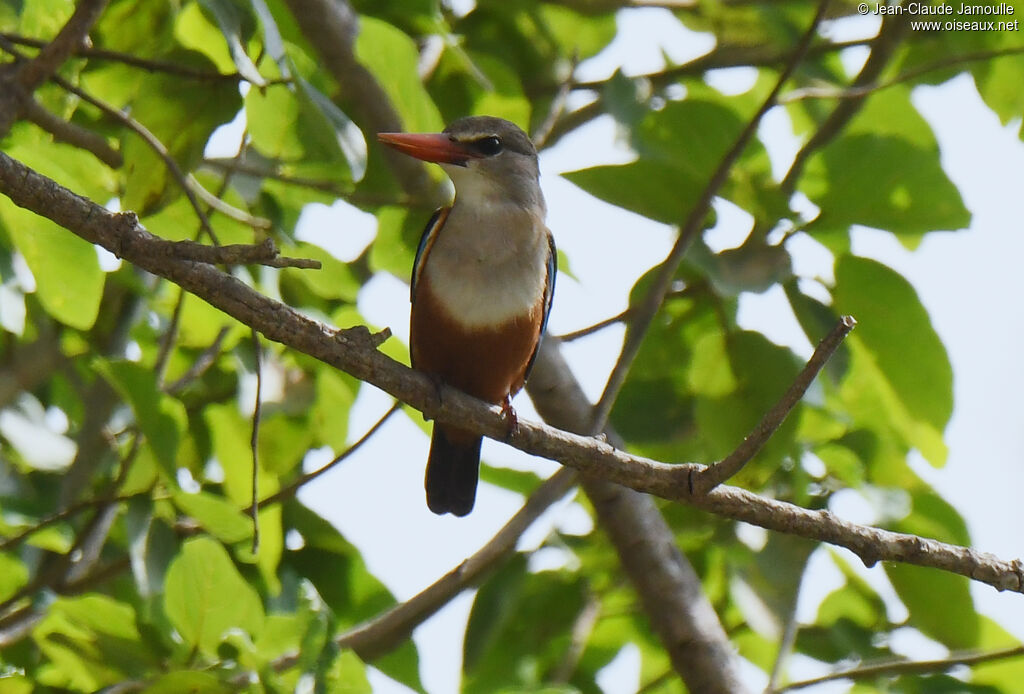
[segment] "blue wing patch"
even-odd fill
[[[548,230],[547,232],[549,251],[547,262],[547,273],[544,296],[543,317],[537,344],[527,364],[524,376],[524,380],[528,378],[540,348],[546,329],[552,306],[557,272],[557,252],[553,236]]]
[[[443,207],[436,210],[428,222],[421,236],[416,253],[410,284],[410,301],[415,304],[415,290],[424,266],[425,266],[430,251],[440,232],[450,212],[451,207]]]

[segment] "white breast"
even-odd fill
[[[457,201],[427,258],[423,273],[440,302],[447,307],[459,322],[474,328],[495,327],[529,311],[541,300],[545,290],[549,250],[547,231],[542,219],[543,210],[525,211],[512,205],[495,203],[484,206],[459,205]]]

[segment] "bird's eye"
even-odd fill
[[[473,147],[481,154],[487,156],[494,156],[501,153],[503,149],[503,145],[501,139],[496,136],[487,136],[473,141]]]

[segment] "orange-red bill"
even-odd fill
[[[424,161],[435,163],[448,163],[462,165],[469,159],[479,157],[476,153],[459,143],[452,140],[444,134],[378,133],[377,137],[379,141],[405,154]]]

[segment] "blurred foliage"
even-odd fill
[[[293,497],[259,512],[260,553],[252,553],[250,418],[255,355],[248,328],[169,284],[97,253],[78,238],[2,198],[0,213],[0,692],[95,691],[121,684],[149,692],[370,692],[363,661],[331,638],[392,606],[396,600],[337,529]],[[971,217],[941,161],[934,135],[909,98],[915,84],[939,84],[965,71],[1003,124],[1024,111],[1024,59],[1019,32],[899,33],[877,81],[912,77],[856,100],[797,98],[781,106],[803,139],[819,131],[839,104],[853,104],[849,117],[808,151],[794,180],[776,180],[765,147],[755,139],[734,165],[718,195],[753,217],[746,243],[718,254],[697,239],[644,343],[611,417],[632,450],[661,460],[711,462],[729,453],[792,380],[802,362],[793,352],[737,325],[738,295],[780,287],[812,345],[846,312],[861,324],[758,458],[734,481],[758,493],[822,509],[837,490],[853,489],[874,507],[881,526],[969,545],[964,519],[906,464],[912,450],[939,467],[945,460],[944,430],[952,413],[952,373],[947,355],[914,288],[893,269],[850,252],[853,225],[881,228],[912,248],[928,232],[965,228]],[[234,276],[310,315],[341,325],[363,322],[356,301],[362,286],[384,272],[407,280],[425,211],[409,208],[373,142],[281,0],[112,0],[91,34],[93,48],[63,65],[60,76],[151,131],[182,171],[235,207],[272,222],[265,232],[213,212],[210,222],[220,242],[252,242],[269,232],[288,255],[319,258],[323,271],[234,268]],[[600,114],[611,114],[635,161],[568,172],[567,179],[598,198],[666,224],[680,224],[769,88],[816,9],[806,0],[755,3],[700,0],[661,17],[715,37],[712,54],[654,75],[627,78],[620,70],[574,94],[571,104],[592,104],[558,119],[548,144]],[[356,57],[380,83],[409,130],[431,130],[470,112],[502,116],[535,132],[554,109],[574,67],[615,42],[625,10],[614,0],[480,0],[457,11],[436,0],[360,0]],[[741,656],[768,673],[812,552],[837,568],[842,580],[795,635],[794,652],[832,666],[892,657],[895,632],[910,629],[950,649],[999,648],[1013,641],[996,623],[975,613],[966,578],[894,563],[884,569],[908,615],[899,619],[842,555],[787,536],[769,536],[763,548],[741,538],[734,523],[670,503],[661,507]],[[469,692],[599,692],[598,673],[630,643],[638,650],[646,692],[682,692],[607,539],[597,529],[581,537],[553,532],[538,551],[560,557],[559,568],[536,569],[526,551],[501,565],[476,593],[463,648],[463,687]],[[118,169],[24,121],[2,139],[3,151],[82,195],[137,212],[146,228],[168,239],[206,239],[180,184],[151,145],[120,120],[52,83],[36,93],[44,108],[105,138],[125,159]],[[258,485],[266,496],[297,480],[308,450],[345,448],[359,381],[278,345],[265,344],[261,363],[280,385],[264,399]],[[340,199],[378,217],[377,234],[359,258],[344,264],[314,242],[296,240],[296,225],[306,206]],[[885,676],[857,683],[855,692],[1017,691],[1024,664],[1011,660],[978,665],[967,673]],[[0,5],[0,31],[31,38],[51,39],[74,10],[71,0],[24,0]],[[787,88],[844,88],[852,79],[822,35]],[[834,281],[795,275],[785,239],[808,234],[834,255]],[[422,693],[418,649],[409,641],[372,664],[386,675]],[[709,69],[748,65],[759,73],[743,94],[723,94],[705,81]],[[204,159],[211,135],[238,117],[246,132],[235,159]],[[485,467],[484,480],[525,495],[539,484],[533,474]],[[87,540],[100,545],[84,573],[76,570]],[[629,298],[638,302],[650,285],[647,273]],[[834,2],[839,21],[854,5]],[[795,192],[813,204],[791,204]]]

